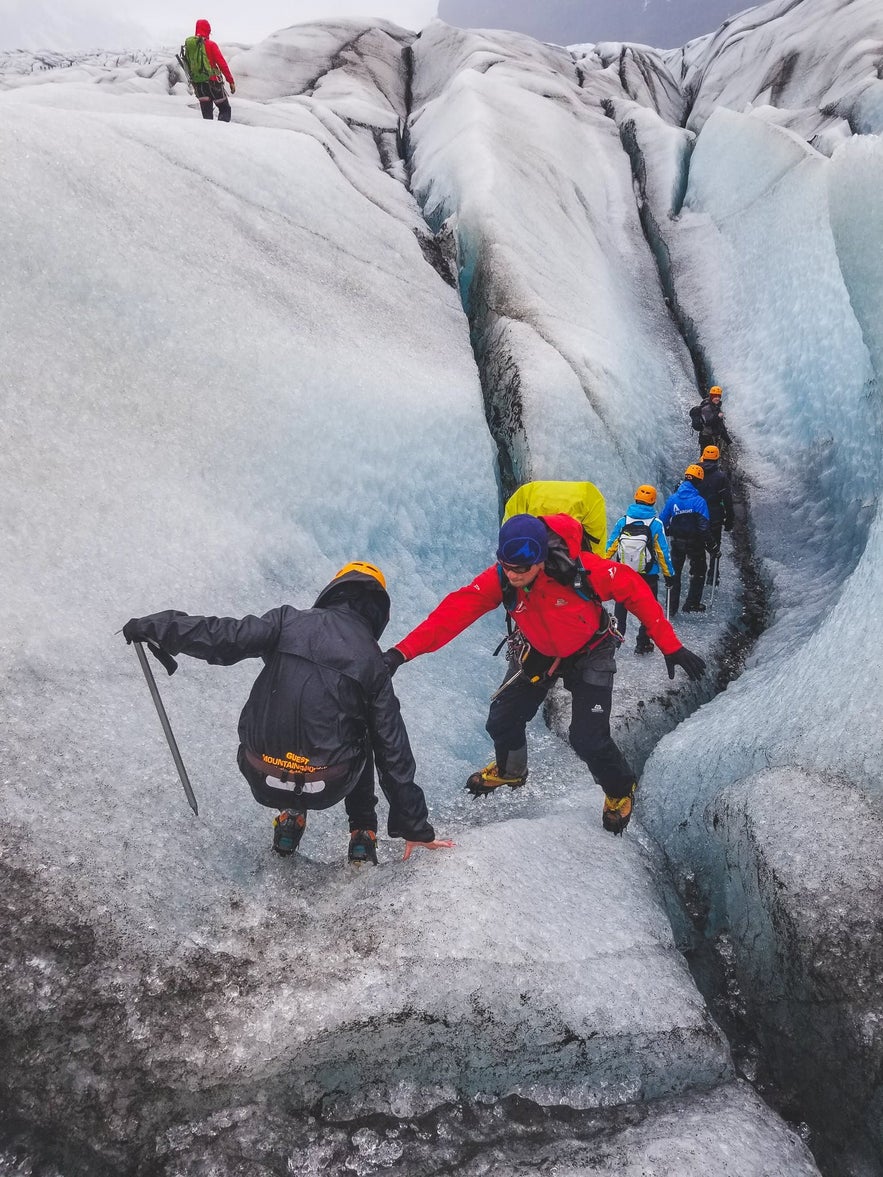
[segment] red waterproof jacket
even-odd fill
[[[527,590],[518,589],[512,616],[519,630],[534,649],[547,656],[566,657],[577,652],[598,632],[602,609],[599,601],[583,599],[573,588],[560,584],[541,570]],[[676,652],[682,645],[659,604],[640,575],[629,567],[580,550],[583,531],[581,524],[569,515],[543,516],[545,523],[565,541],[570,557],[583,565],[592,588],[601,601],[614,600],[621,603],[644,624],[650,637],[664,655]],[[480,617],[503,603],[503,592],[497,565],[493,565],[477,576],[472,583],[449,594],[426,619],[395,645],[407,660],[441,648]]]
[[[217,44],[210,39],[211,27],[209,21],[204,19],[198,19],[195,26],[195,35],[204,38],[206,51],[209,62],[213,69],[213,79],[219,77],[222,72],[230,86],[234,85],[234,80],[226,61]]]

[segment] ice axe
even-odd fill
[[[176,742],[149,663],[141,641],[134,640],[133,644],[154,703],[188,802],[195,815],[199,815],[197,802]],[[162,663],[171,674],[178,666],[170,656],[160,651]],[[159,648],[151,646],[152,651]]]

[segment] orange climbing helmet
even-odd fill
[[[687,479],[704,480],[704,469],[699,465],[694,463],[687,466],[685,472],[685,478]]]
[[[332,580],[336,580],[351,572],[356,572],[368,575],[377,581],[385,591],[387,589],[385,578],[381,570],[376,566],[370,563],[358,561],[354,561],[343,566],[334,576]]]
[[[636,489],[634,498],[636,502],[640,502],[651,505],[655,504],[657,500],[657,492],[654,487],[646,484],[643,484]]]
[[[715,461],[720,458],[720,451],[718,446],[710,444],[703,449],[701,457],[702,460]]]

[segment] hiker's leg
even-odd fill
[[[226,122],[230,122],[231,118],[231,108],[223,82],[210,82],[212,98],[218,109],[218,121]]]
[[[203,119],[213,120],[213,102],[209,83],[196,83],[194,86],[194,92],[198,99],[200,104],[200,109]]]

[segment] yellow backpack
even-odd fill
[[[581,522],[585,533],[584,549],[603,557],[606,553],[607,537],[606,507],[604,497],[592,482],[548,481],[535,481],[524,484],[509,499],[504,508],[503,522],[517,513],[544,516],[564,513],[573,516]]]

